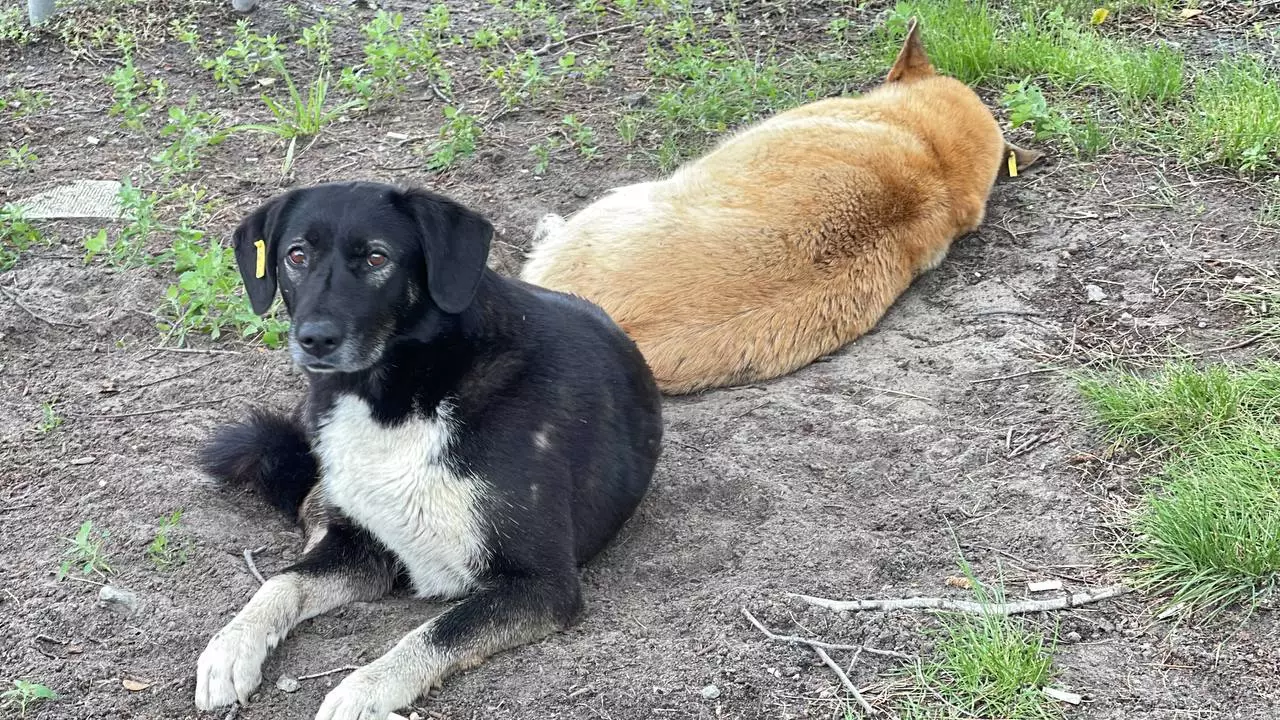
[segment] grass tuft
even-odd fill
[[[1280,169],[1280,74],[1266,67],[1254,57],[1243,57],[1221,62],[1199,77],[1196,83],[1193,104],[1189,114],[1183,158],[1193,162],[1213,162],[1251,173]]]
[[[931,656],[913,668],[914,686],[897,710],[904,720],[942,717],[995,717],[1013,720],[1037,720],[1062,717],[1060,707],[1042,693],[1053,678],[1052,643],[1047,646],[1042,633],[1028,629],[1023,619],[988,615],[955,614],[942,616],[943,625]],[[979,582],[966,562],[960,564],[974,589],[974,600],[985,603],[999,603],[1005,600],[999,588],[989,588]]]
[[[1159,474],[1148,481],[1148,491],[1132,520],[1135,535],[1124,557],[1135,562],[1134,580],[1140,587],[1169,598],[1170,606],[1211,619],[1235,603],[1250,609],[1280,581],[1280,402],[1280,364],[1264,362],[1245,368],[1218,365],[1201,371],[1188,364],[1173,365],[1149,379],[1130,375],[1086,377],[1079,385],[1110,439],[1123,444],[1152,443],[1169,451],[1170,459]]]

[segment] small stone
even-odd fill
[[[1133,315],[1127,312],[1123,312],[1118,318],[1123,322],[1131,322],[1133,319]]]
[[[636,92],[623,96],[623,103],[628,107],[634,108],[648,104],[648,95],[642,92]]]
[[[280,690],[286,693],[293,693],[300,689],[300,682],[294,677],[287,675],[281,675],[277,681],[276,686]]]
[[[1066,246],[1065,250],[1070,253],[1074,253],[1079,252],[1080,246],[1076,243],[1071,243]]]
[[[99,601],[112,611],[127,617],[133,615],[137,610],[138,602],[136,594],[127,590],[108,585],[104,585],[100,590],[98,596]]]
[[[1101,302],[1107,299],[1107,295],[1103,289],[1097,285],[1092,284],[1084,285],[1084,288],[1088,302],[1093,303]]]
[[[573,187],[571,191],[575,198],[582,199],[589,197],[590,191],[585,185],[579,184]]]
[[[715,685],[708,685],[700,690],[700,695],[706,699],[715,699],[719,697],[721,693],[720,689]]]
[[[70,459],[69,464],[77,466],[92,464],[96,459],[92,456],[84,456]]]
[[[1065,639],[1069,642],[1074,643],[1080,642],[1082,638],[1081,633],[1074,631],[1070,631],[1065,635]]]

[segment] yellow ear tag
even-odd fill
[[[1008,171],[1010,177],[1017,177],[1018,173],[1016,153],[1014,151],[1010,151],[1008,161]]]
[[[257,250],[256,259],[256,278],[264,278],[266,271],[266,250],[264,240],[258,239],[254,244]]]

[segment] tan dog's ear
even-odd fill
[[[919,36],[919,23],[917,17],[912,17],[904,43],[894,63],[885,79],[885,83],[900,82],[919,79],[935,75],[935,71],[928,58]]]
[[[999,176],[1006,178],[1019,173],[1038,162],[1045,154],[1035,150],[1030,150],[1022,148],[1006,141],[1004,145],[1004,154],[1000,165]],[[1010,162],[1010,155],[1014,157]]]

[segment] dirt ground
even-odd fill
[[[945,584],[962,552],[979,576],[1024,595],[1023,579],[1061,578],[1072,591],[1117,580],[1104,552],[1118,511],[1133,499],[1141,474],[1123,457],[1103,461],[1069,381],[1044,367],[1070,368],[1105,353],[1140,362],[1158,361],[1171,340],[1201,351],[1233,345],[1238,316],[1215,300],[1224,281],[1275,270],[1276,233],[1254,223],[1260,199],[1231,178],[1187,174],[1173,164],[1119,153],[1085,165],[1063,156],[996,189],[984,227],[957,242],[947,260],[903,296],[876,330],[844,350],[777,382],[668,401],[667,442],[652,493],[617,542],[584,572],[587,612],[572,630],[503,655],[446,682],[419,710],[431,718],[831,718],[842,713],[838,681],[808,649],[770,642],[743,619],[744,606],[773,629],[913,653],[928,650],[930,619],[915,613],[841,615],[799,605],[788,592],[851,598],[960,594]],[[65,221],[40,226],[60,243],[29,252],[0,282],[12,299],[0,298],[0,638],[0,678],[44,682],[63,698],[30,711],[29,718],[194,718],[194,661],[208,639],[258,587],[241,555],[252,548],[263,574],[283,569],[300,549],[300,533],[249,497],[208,487],[193,466],[196,449],[212,428],[258,403],[287,408],[304,389],[284,354],[231,343],[196,343],[211,353],[158,351],[152,314],[169,280],[147,270],[117,271],[82,262],[81,240],[96,224]],[[407,168],[421,160],[386,132],[429,138],[440,123],[440,103],[424,85],[390,108],[331,127],[298,160],[294,182],[366,178],[423,183],[475,206],[493,218],[503,242],[494,263],[511,272],[540,213],[573,211],[610,187],[657,174],[618,145],[606,119],[629,94],[647,91],[639,33],[613,38],[616,81],[564,98],[547,112],[523,111],[493,120],[478,155],[444,176]],[[1086,696],[1069,718],[1280,718],[1280,624],[1270,611],[1208,629],[1155,620],[1146,599],[1132,596],[1036,621],[1057,628],[1059,685]],[[43,89],[52,108],[29,118],[0,117],[0,140],[29,146],[42,159],[37,173],[0,175],[4,201],[77,178],[120,178],[161,147],[105,118],[110,59],[71,55],[54,41],[0,49],[6,86]],[[341,674],[303,680],[295,693],[278,690],[275,681],[370,661],[439,608],[401,597],[343,609],[303,624],[266,663],[263,686],[240,719],[309,718]],[[209,230],[226,238],[243,213],[281,189],[278,142],[236,135],[206,158],[199,179],[224,205]],[[110,584],[137,593],[137,613],[125,616],[99,603],[97,585],[54,577],[68,538],[85,518],[109,532]],[[140,51],[140,65],[238,120],[259,111],[256,96],[220,94],[175,42]],[[602,154],[592,161],[562,153],[543,178],[531,173],[527,148],[569,107],[600,128]],[[784,6],[747,2],[738,14],[766,22],[780,42],[801,42],[847,7],[823,2]],[[162,573],[144,556],[159,517],[181,506],[187,562]],[[476,68],[458,64],[455,93],[480,106],[490,101]],[[260,31],[290,32],[279,2],[267,0],[251,20]],[[862,685],[874,684],[894,663],[862,654],[850,675]],[[204,33],[235,23],[229,7],[192,4]],[[488,3],[450,4],[459,28],[479,26]],[[40,433],[41,403],[54,397],[65,424]],[[354,23],[339,30],[344,55],[358,57]],[[133,9],[165,19],[177,10],[144,0]],[[1107,299],[1088,302],[1087,284],[1102,287]],[[150,684],[141,692],[124,689],[124,678]],[[854,21],[871,23],[874,5]]]

